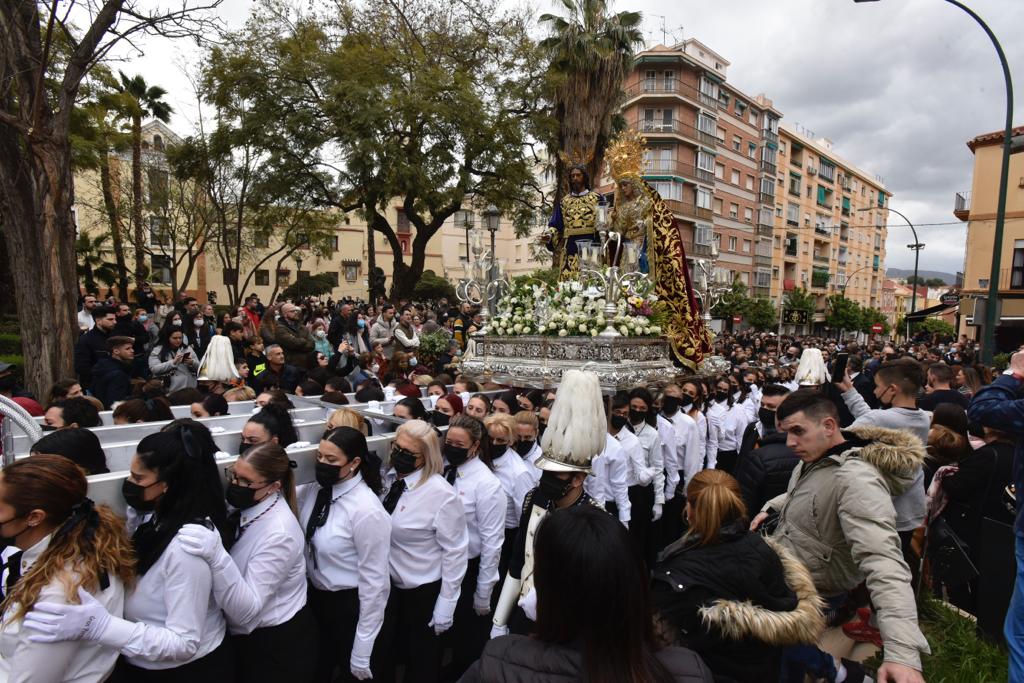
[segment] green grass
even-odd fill
[[[932,597],[925,595],[919,604],[919,621],[923,632],[929,642],[932,654],[923,657],[923,676],[928,683],[1005,683],[1008,669],[1008,656],[1004,647],[980,636],[973,621],[962,616]],[[874,657],[865,662],[870,671],[881,664],[880,657]]]

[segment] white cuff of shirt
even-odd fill
[[[436,601],[433,613],[434,623],[451,623],[453,619],[454,613],[458,599],[457,597],[453,600],[439,596]]]
[[[141,628],[140,624],[117,617],[112,617],[103,632],[97,640],[102,644],[120,650],[124,649],[130,642],[134,636],[136,628]]]
[[[375,639],[367,640],[362,639],[356,636],[353,641],[351,653],[351,658],[353,663],[362,665],[365,661],[365,667],[369,668],[370,659],[374,645]]]

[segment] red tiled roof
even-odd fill
[[[977,147],[1001,144],[1003,140],[1004,130],[1000,130],[977,136],[967,143],[968,148],[973,152]],[[1017,126],[1012,129],[1012,136],[1015,136],[1024,134],[1024,125]]]

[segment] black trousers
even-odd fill
[[[441,580],[410,589],[402,589],[392,584],[383,624],[375,644],[371,666],[375,682],[394,683],[399,658],[405,663],[403,683],[436,683],[439,679],[441,655],[441,639],[428,624],[432,621],[434,607],[441,588]]]
[[[679,470],[679,484],[676,489],[674,497],[664,504],[662,520],[662,530],[656,546],[658,552],[681,536],[685,525],[683,519],[686,501],[685,494],[685,474],[683,470]]]
[[[505,528],[504,539],[499,560],[499,586],[507,571],[509,562],[518,532],[518,527]],[[494,593],[500,592],[496,586]]]
[[[351,680],[350,663],[351,652],[359,615],[358,590],[354,588],[337,591],[324,591],[308,585],[307,594],[311,614],[315,622],[317,631],[310,634],[310,639],[318,643],[313,678],[314,683],[331,683],[334,679],[334,668],[340,668],[342,672],[341,680]]]
[[[630,486],[627,491],[631,506],[629,530],[633,548],[637,556],[643,560],[649,568],[652,564],[654,551],[654,540],[651,536],[654,529],[652,522],[653,507],[655,498],[653,484],[643,486]]]
[[[912,541],[915,530],[898,531],[903,557],[910,570],[912,588],[916,595],[919,579],[919,568],[920,558],[914,550],[912,546]]]
[[[203,657],[178,667],[167,669],[146,669],[132,665],[123,656],[119,658],[108,683],[223,683],[235,680],[233,651],[230,638],[226,635],[219,646]]]
[[[476,613],[473,607],[474,598],[479,574],[480,557],[469,559],[466,573],[461,586],[460,597],[456,607],[453,626],[444,639],[447,646],[452,648],[452,660],[450,666],[445,667],[443,680],[457,681],[480,656],[489,638],[492,624],[492,615],[481,616]]]
[[[717,463],[715,469],[721,470],[733,475],[733,473],[737,464],[739,454],[737,450],[719,450],[717,456]]]
[[[243,683],[277,683],[285,680],[295,683],[308,683],[312,681],[317,662],[318,641],[317,636],[317,624],[308,603],[290,619],[279,625],[257,629],[247,635],[231,636],[234,650],[236,678]]]

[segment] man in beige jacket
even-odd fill
[[[809,569],[817,589],[824,598],[839,596],[865,581],[877,614],[883,642],[884,662],[877,672],[877,680],[898,683],[922,683],[920,654],[929,652],[928,644],[918,626],[915,600],[910,582],[910,573],[901,552],[892,499],[910,485],[924,458],[924,449],[915,435],[874,426],[841,432],[835,404],[815,390],[804,389],[789,395],[777,409],[777,425],[787,433],[787,444],[802,460],[794,470],[786,493],[768,501],[750,525],[755,529],[773,512],[779,512],[779,524],[772,537],[794,553]]]

